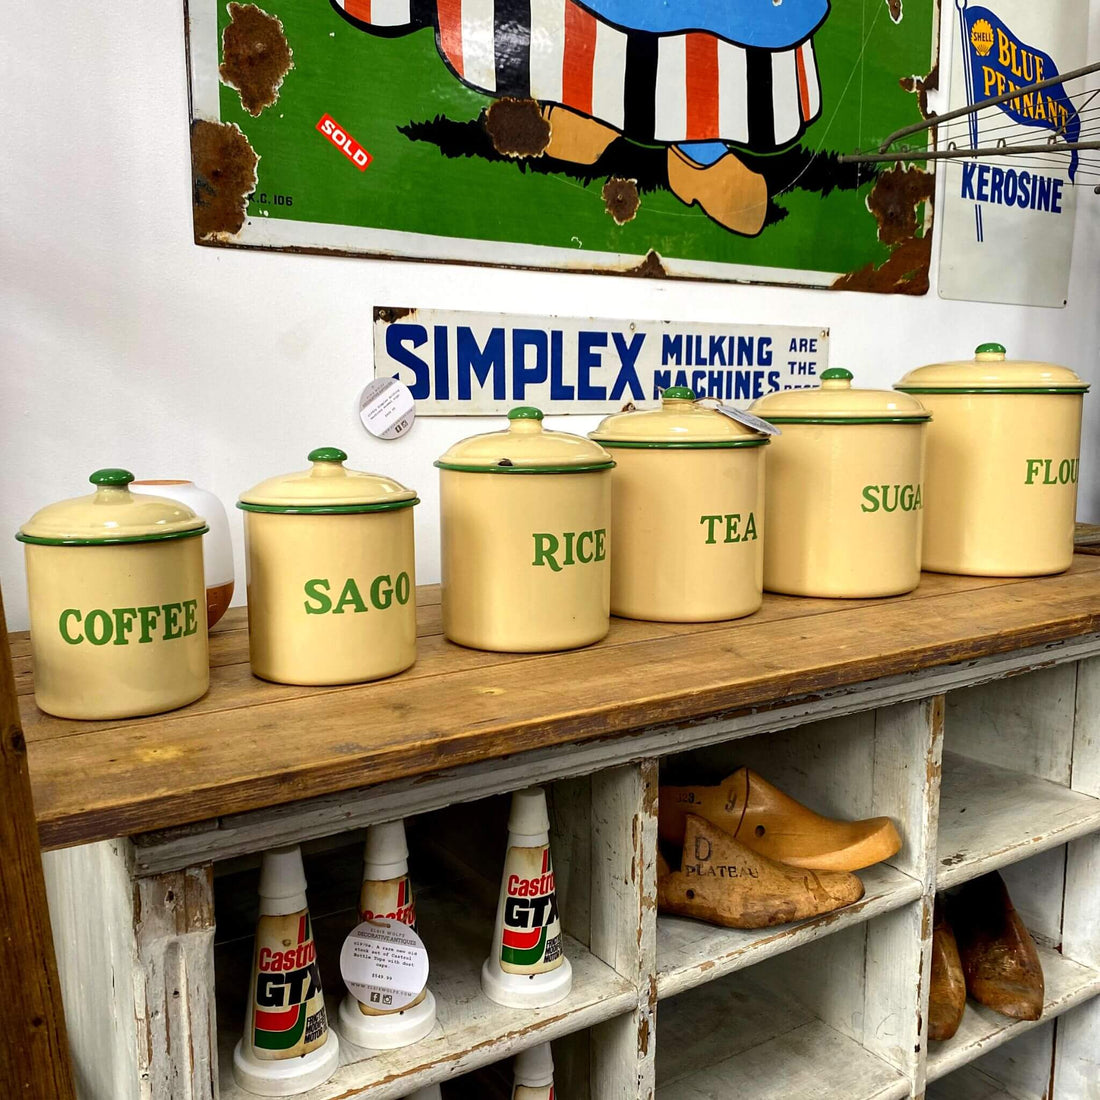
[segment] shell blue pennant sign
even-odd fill
[[[969,62],[967,69],[967,93],[971,105],[1061,75],[1051,55],[1025,42],[1015,34],[998,15],[986,7],[969,5],[966,0],[957,0],[962,17],[963,51]],[[1026,93],[1000,104],[998,109],[1022,125],[1048,129],[1064,141],[1074,143],[1080,140],[1080,118],[1063,85],[1059,83],[1038,92]],[[1073,150],[1068,171],[1071,182],[1075,179],[1079,162],[1078,152]],[[974,148],[978,144],[976,116],[971,116],[971,135]]]

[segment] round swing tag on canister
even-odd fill
[[[541,411],[528,406],[510,410],[508,430],[468,438],[452,447],[434,464],[440,469],[442,608],[444,634],[453,642],[477,649],[518,652],[545,652],[577,648],[603,639],[609,628],[610,601],[611,455],[595,442],[571,434],[544,430]]]
[[[23,526],[15,538],[24,543],[36,701],[41,710],[63,718],[96,719],[136,717],[173,709],[200,698],[210,685],[202,537],[207,530],[205,520],[184,504],[163,497],[133,494],[129,487],[135,475],[123,469],[107,468],[91,474],[94,493],[44,507]]]
[[[647,620],[688,622],[732,619],[751,614],[761,607],[763,574],[764,458],[768,437],[716,410],[699,404],[690,388],[666,388],[659,409],[618,413],[605,419],[590,437],[614,454],[616,465],[612,473],[612,527],[616,549],[611,564],[611,610],[614,615]]]
[[[1083,403],[1089,388],[1073,370],[1047,363],[1008,359],[1004,345],[991,343],[979,346],[972,361],[939,363],[910,371],[895,388],[918,399],[933,413],[928,442],[923,567],[929,571],[990,576],[1050,575],[1066,570],[1073,560]]]
[[[244,511],[249,615],[250,658],[253,672],[261,678],[284,683],[313,685],[364,682],[393,675],[413,665],[416,652],[415,565],[413,508],[418,502],[415,492],[386,477],[345,468],[346,453],[327,446],[310,452],[308,470],[268,479],[242,495],[237,506]]]

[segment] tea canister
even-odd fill
[[[443,633],[453,642],[478,649],[513,652],[545,652],[576,648],[601,640],[609,629],[610,597],[611,455],[595,442],[572,434],[544,430],[540,410],[523,406],[510,411],[508,430],[468,438],[452,447],[434,464],[440,469]]]
[[[867,598],[903,594],[918,586],[920,575],[920,554],[924,498],[923,469],[926,426],[931,416],[916,398],[889,391],[852,388],[852,373],[840,367],[823,371],[819,388],[782,391],[758,399],[750,410],[783,430],[769,449],[766,500],[768,532],[764,548],[764,588],[778,593],[829,598]]]
[[[104,468],[90,475],[94,493],[50,505],[36,513],[16,534],[25,549],[36,702],[43,711],[63,718],[102,719],[135,717],[167,711],[199,699],[209,687],[209,669],[202,539],[207,524],[189,508],[171,499],[131,493],[132,472]]]
[[[645,620],[689,622],[732,619],[751,614],[761,606],[763,577],[764,457],[768,437],[713,408],[697,403],[691,388],[666,388],[659,409],[623,412],[606,418],[590,436],[615,455],[616,466],[612,473],[612,526],[616,547],[611,563],[611,610],[614,615]]]
[[[1088,385],[1071,369],[1040,362],[1009,360],[1003,345],[991,343],[978,346],[974,360],[931,365],[912,370],[895,387],[918,398],[933,413],[928,442],[923,567],[929,571],[990,576],[1025,576],[1058,573],[1070,567],[1073,555],[1083,402]]]
[[[346,452],[326,446],[309,453],[310,469],[268,479],[242,495],[237,505],[244,513],[251,671],[263,679],[292,684],[319,685],[364,682],[397,674],[414,664],[416,652],[415,567],[413,508],[419,501],[414,491],[387,477],[345,468]]]

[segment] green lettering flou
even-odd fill
[[[865,513],[885,512],[892,513],[896,511],[909,512],[923,510],[922,485],[892,485],[867,485],[862,492],[863,502],[860,510]]]
[[[411,591],[411,581],[407,572],[401,572],[394,581],[390,574],[376,576],[367,589],[368,599],[364,599],[359,586],[354,578],[349,578],[341,585],[338,597],[334,600],[330,594],[334,589],[329,579],[319,578],[307,580],[304,585],[304,592],[307,598],[304,604],[305,613],[309,615],[329,614],[345,614],[350,607],[352,613],[364,613],[371,609],[384,610],[390,608],[395,600],[401,607],[409,602]]]
[[[1056,459],[1027,459],[1026,485],[1040,484],[1046,486],[1077,484],[1079,475],[1079,459],[1062,459],[1055,470],[1054,466]]]
[[[742,513],[705,515],[700,518],[700,525],[707,525],[706,545],[717,545],[720,539],[725,544],[755,541],[758,537],[754,513],[749,512],[741,529]]]
[[[546,566],[556,573],[566,567],[604,561],[606,557],[606,528],[580,532],[565,532],[560,536],[549,533],[533,533],[534,553],[533,566]]]
[[[198,631],[198,601],[193,599],[160,605],[106,609],[94,609],[84,612],[76,608],[65,609],[60,615],[58,623],[59,632],[64,642],[70,645],[77,645],[86,642],[94,646],[107,645],[149,644],[155,641],[168,641],[195,635]]]

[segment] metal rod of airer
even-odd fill
[[[1014,146],[1004,145],[971,149],[923,150],[906,149],[889,153],[861,154],[842,154],[837,157],[840,163],[862,162],[867,163],[926,160],[973,159],[984,157],[1066,153],[1074,151],[1100,149],[1100,141],[1068,143],[1061,142]]]
[[[1100,70],[1100,61],[1049,79],[1018,88],[1004,94],[984,100],[976,104],[954,110],[941,115],[934,115],[927,120],[904,127],[889,135],[879,147],[879,153],[884,153],[895,142],[907,136],[924,131],[952,120],[973,115],[977,111],[1016,99],[1022,96],[1089,75]],[[852,154],[841,159],[848,161],[871,159],[863,154]]]

